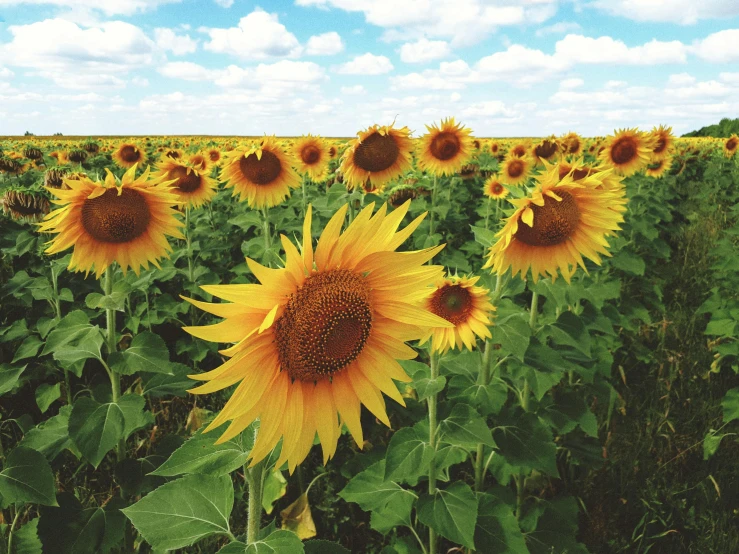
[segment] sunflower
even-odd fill
[[[421,345],[432,338],[432,351],[443,353],[450,349],[465,347],[472,351],[476,342],[476,336],[482,338],[491,338],[491,334],[488,328],[491,324],[490,315],[494,309],[489,299],[489,290],[483,287],[475,286],[480,276],[470,277],[449,275],[445,278],[441,278],[436,284],[436,289],[426,301],[426,309],[454,325],[453,327],[437,328],[431,328],[421,340]]]
[[[149,168],[136,180],[134,164],[124,175],[119,186],[111,172],[106,169],[107,175],[103,183],[90,180],[87,176],[63,180],[70,189],[46,189],[58,199],[51,201],[62,207],[50,212],[39,226],[41,232],[58,233],[49,243],[46,253],[53,254],[74,246],[69,268],[89,273],[93,268],[98,279],[111,263],[118,262],[124,273],[130,268],[138,275],[141,266],[148,268],[149,261],[158,268],[158,259],[167,256],[171,249],[166,239],[167,235],[184,239],[178,228],[183,224],[177,219],[171,206],[177,203],[177,198],[169,189],[170,182],[155,183],[148,181]]]
[[[492,141],[490,144],[490,153],[495,156],[499,155],[500,148],[500,144],[496,141]]]
[[[493,174],[488,178],[484,184],[484,194],[489,198],[497,200],[505,198],[509,193],[509,191],[500,181],[497,174]]]
[[[206,153],[207,156],[210,162],[211,162],[215,165],[218,165],[221,159],[221,153],[219,149],[215,148],[210,148]]]
[[[739,146],[739,136],[736,135],[738,134],[734,134],[725,141],[723,150],[725,158],[732,158],[736,153]]]
[[[187,159],[187,165],[189,165],[195,169],[199,172],[206,174],[210,171],[212,163],[207,155],[203,153],[199,152],[189,156]]]
[[[569,155],[576,156],[582,153],[584,145],[581,137],[575,132],[571,132],[561,137],[560,142],[563,155]]]
[[[511,148],[508,153],[509,157],[525,157],[528,152],[528,146],[524,143],[518,143]]]
[[[651,158],[652,162],[661,160],[671,156],[675,143],[675,138],[672,134],[672,128],[661,125],[658,128],[656,127],[651,131],[650,136],[652,138],[654,146],[652,152]]]
[[[226,182],[228,187],[234,187],[233,196],[238,195],[242,201],[246,199],[250,207],[267,208],[277,205],[290,196],[290,189],[300,187],[300,178],[293,168],[295,164],[294,157],[279,146],[274,136],[267,136],[260,141],[249,145],[236,148],[223,155],[223,167],[220,178],[222,182]]]
[[[0,201],[2,205],[4,213],[10,215],[13,219],[23,221],[33,222],[41,220],[50,210],[49,200],[40,191],[31,189],[21,190],[10,189],[5,191]]]
[[[369,178],[376,189],[381,189],[389,181],[399,176],[405,171],[412,169],[411,160],[411,152],[414,144],[409,136],[410,130],[406,127],[395,129],[393,125],[385,126],[372,125],[366,130],[358,133],[358,138],[352,140],[343,155],[340,170],[344,177],[344,181],[349,189],[364,185]]]
[[[454,117],[441,120],[440,128],[435,125],[426,126],[428,132],[416,142],[416,153],[419,168],[430,173],[435,176],[445,176],[457,173],[461,168],[471,157],[473,148],[473,140],[470,136],[471,130],[455,122]]]
[[[503,163],[498,176],[501,183],[509,185],[519,185],[526,182],[532,166],[530,159],[525,157],[517,157],[509,156]]]
[[[391,206],[396,207],[403,205],[407,201],[415,199],[419,196],[420,192],[413,184],[400,184],[391,189],[388,194],[388,202]]]
[[[327,146],[324,140],[319,137],[313,136],[309,135],[298,138],[295,142],[292,147],[297,163],[296,169],[300,173],[308,176],[311,181],[318,183],[325,181],[328,176],[328,163],[330,158]]]
[[[625,209],[625,200],[619,191],[604,186],[604,181],[614,169],[599,172],[575,181],[570,174],[560,180],[558,168],[554,167],[539,176],[536,188],[528,198],[510,200],[518,208],[505,222],[504,227],[497,233],[498,241],[490,248],[488,259],[484,267],[503,275],[510,267],[513,277],[520,272],[524,278],[530,269],[535,283],[540,276],[549,275],[555,281],[559,270],[568,284],[578,265],[586,271],[583,255],[600,266],[601,260],[600,255],[608,256],[606,236],[619,229]]]
[[[389,425],[382,392],[402,405],[403,400],[392,380],[411,381],[396,360],[416,358],[416,352],[403,342],[420,338],[428,327],[452,327],[450,323],[427,310],[422,304],[434,290],[429,287],[443,275],[441,266],[423,265],[442,249],[444,245],[412,252],[394,252],[419,225],[425,213],[398,232],[398,228],[411,202],[386,215],[386,203],[372,216],[373,205],[367,206],[341,234],[348,205],[344,205],[329,221],[313,251],[310,206],[305,217],[301,252],[286,236],[281,237],[286,259],[285,268],[269,269],[247,258],[247,264],[261,283],[203,286],[204,291],[231,303],[210,303],[188,300],[196,306],[226,320],[216,325],[184,328],[189,333],[204,340],[237,343],[221,353],[231,358],[219,368],[191,378],[207,382],[189,392],[202,395],[238,384],[229,401],[205,431],[209,431],[230,420],[230,425],[217,442],[222,443],[243,430],[258,418],[261,423],[251,457],[252,466],[268,455],[282,438],[278,467],[286,461],[291,472],[307,456],[317,432],[323,449],[324,463],[335,454],[341,423],[346,425],[360,449],[364,443],[360,415],[362,403],[382,422]]]
[[[131,143],[121,143],[112,155],[112,157],[116,164],[124,168],[130,168],[136,164],[143,165],[145,162],[147,157],[145,151],[135,144]]]
[[[646,175],[655,178],[659,178],[663,176],[671,167],[673,159],[669,156],[652,161],[645,171]]]
[[[531,155],[536,165],[542,165],[543,161],[548,161],[554,158],[558,153],[560,148],[554,136],[552,136],[541,140],[538,144],[533,145],[531,149]]]
[[[179,204],[185,204],[192,208],[196,208],[211,201],[216,194],[216,182],[194,166],[191,162],[178,161],[169,157],[164,157],[156,166],[158,171],[152,174],[152,180],[169,181],[171,190],[177,196]]]
[[[616,173],[625,176],[633,175],[648,164],[654,148],[654,140],[636,129],[619,130],[614,136],[609,137],[599,155],[603,163],[614,168]]]

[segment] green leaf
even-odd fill
[[[128,348],[111,356],[110,364],[112,369],[120,374],[131,375],[141,372],[173,374],[169,361],[169,352],[166,344],[162,338],[152,332],[146,331],[135,336]]]
[[[35,390],[35,397],[37,405],[42,413],[45,413],[53,402],[60,398],[61,394],[61,384],[59,383],[53,384],[43,383]]]
[[[478,516],[474,539],[479,552],[502,554],[521,554],[528,553],[524,537],[511,507],[490,494],[479,493],[478,498]]]
[[[127,293],[123,292],[114,292],[110,295],[103,295],[99,293],[91,293],[86,296],[85,301],[86,306],[91,309],[112,309],[118,311],[124,311],[125,303]]]
[[[495,235],[496,231],[494,230],[485,229],[484,227],[478,227],[470,224],[471,231],[472,229],[474,236],[476,242],[480,244],[485,248],[489,248],[494,244],[496,240]]]
[[[739,387],[737,387],[728,391],[724,397],[721,403],[723,411],[723,416],[724,424],[734,420],[739,419]]]
[[[504,381],[497,379],[486,385],[481,384],[465,375],[454,375],[450,381],[448,391],[449,398],[466,403],[469,403],[483,415],[497,414],[503,407],[507,398],[508,390]]]
[[[325,540],[315,539],[316,540],[311,540],[304,543],[304,548],[305,554],[352,554],[349,550],[337,543]]]
[[[501,420],[500,426],[492,432],[499,449],[509,464],[543,471],[554,477],[559,476],[556,460],[556,446],[552,439],[552,434],[549,428],[543,424],[535,414],[530,413],[520,414]]]
[[[396,497],[385,506],[381,508],[373,510],[371,514],[370,523],[371,528],[383,534],[387,534],[399,526],[403,525],[412,528],[413,524],[411,517],[411,513],[416,499],[410,495],[405,495]]]
[[[217,554],[245,554],[246,548],[246,543],[240,541],[236,541],[228,544],[219,550],[218,550]]]
[[[14,539],[15,554],[42,554],[42,544],[38,535],[38,529],[39,518],[35,518],[24,525],[13,533]]]
[[[449,354],[442,359],[440,363],[442,373],[447,372],[457,375],[462,375],[473,381],[476,380],[482,363],[482,357],[478,351],[468,351],[466,350],[458,354],[453,353]]]
[[[24,447],[16,447],[6,458],[4,467],[0,474],[0,493],[6,502],[25,502],[53,506],[57,505],[55,495],[55,480],[50,466],[43,454],[32,449]]]
[[[732,337],[736,327],[737,321],[733,319],[715,319],[708,322],[708,323],[704,334],[709,335]]]
[[[419,478],[428,474],[428,466],[434,454],[433,450],[427,440],[420,436],[416,429],[405,427],[394,433],[388,445],[385,457],[385,468],[384,479],[407,483],[414,486],[418,483]]]
[[[423,401],[432,396],[442,391],[446,383],[446,379],[443,375],[433,379],[430,378],[430,367],[424,364],[418,364],[416,371],[412,374],[412,387],[416,390],[419,401]]]
[[[531,329],[525,314],[513,314],[496,321],[495,325],[491,328],[492,336],[492,343],[496,343],[501,345],[502,349],[511,354],[516,358],[522,361],[529,345],[531,333]]]
[[[395,482],[384,480],[385,466],[385,461],[381,460],[353,477],[338,495],[346,501],[356,503],[364,510],[370,511],[383,508],[396,497],[407,495],[415,497],[414,493],[403,488]]]
[[[640,257],[625,250],[621,250],[610,260],[613,266],[627,273],[643,277],[646,267],[645,261]]]
[[[89,322],[88,316],[82,310],[77,310],[70,313],[59,321],[54,330],[50,332],[41,355],[46,355],[52,353],[65,346],[78,340],[90,330],[94,328]]]
[[[588,554],[587,549],[575,539],[578,532],[578,506],[574,497],[568,497],[559,499],[546,503],[543,513],[539,518],[535,530],[527,535],[527,544],[531,554]]]
[[[96,468],[100,464],[106,453],[116,446],[119,440],[124,437],[125,423],[124,413],[118,405],[114,403],[101,404],[88,397],[82,397],[75,401],[69,421],[69,434],[73,442],[85,458]]]
[[[462,447],[474,448],[480,443],[493,447],[495,444],[491,432],[483,418],[469,405],[460,403],[455,405],[449,416],[440,423],[440,428],[439,440],[446,443]]]
[[[30,335],[23,341],[16,351],[12,363],[14,363],[20,360],[36,356],[43,342],[39,338],[34,335]]]
[[[590,336],[582,319],[572,312],[566,311],[562,313],[554,324],[548,327],[548,331],[555,344],[561,345],[570,346],[590,357],[591,353]]]
[[[89,328],[86,332],[79,334],[75,340],[69,343],[63,345],[54,350],[53,355],[54,359],[60,362],[64,365],[70,365],[83,360],[90,359],[95,359],[102,360],[101,354],[101,350],[104,340],[99,328],[97,326]],[[51,334],[58,332],[55,330]]]
[[[433,495],[425,494],[418,499],[417,513],[419,521],[436,531],[440,535],[455,543],[460,544],[468,548],[475,549],[474,539],[475,525],[477,519],[478,505],[476,495],[467,484],[457,481],[444,490],[437,490]]]
[[[152,413],[144,410],[146,403],[145,399],[141,396],[137,394],[126,394],[119,398],[117,404],[123,413],[124,419],[124,439],[128,438],[131,434],[138,430],[146,427],[154,422],[154,418]]]
[[[216,534],[225,535],[230,534],[229,517],[234,503],[234,491],[232,482],[229,476],[189,475],[163,485],[123,511],[146,541],[156,549],[169,550],[186,547],[205,537]]]
[[[143,394],[155,397],[186,396],[186,391],[196,385],[195,382],[186,375],[192,373],[192,368],[180,363],[170,363],[169,367],[172,372],[171,375],[159,373],[145,373],[141,376],[143,383]]]
[[[707,460],[714,455],[720,445],[721,441],[727,434],[717,434],[716,430],[711,428],[704,438],[703,443],[703,459]]]
[[[283,530],[277,530],[264,538],[248,545],[246,550],[246,554],[304,554],[304,547],[302,542],[294,532]]]
[[[176,450],[172,454],[167,460],[151,474],[169,477],[183,474],[206,474],[215,476],[226,475],[244,465],[249,456],[254,440],[254,427],[250,426],[240,434],[225,443],[216,445],[217,433],[204,433],[200,430]]]
[[[26,365],[20,366],[12,366],[4,363],[0,365],[0,396],[12,390],[15,386],[20,376],[26,368]]]
[[[64,406],[60,409],[59,414],[39,423],[36,427],[31,429],[25,433],[23,439],[19,442],[18,446],[22,446],[36,450],[40,452],[50,461],[54,460],[64,449],[72,446],[68,431],[69,416],[71,412],[71,406]]]
[[[560,308],[564,308],[567,304],[566,292],[569,285],[565,283],[563,279],[553,283],[551,279],[548,278],[539,280],[536,284],[529,283],[529,288],[534,292],[536,292],[548,299],[553,300],[555,305]]]

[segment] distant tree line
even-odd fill
[[[711,125],[703,127],[701,129],[684,134],[683,137],[710,137],[727,138],[734,134],[739,134],[739,118],[734,119],[726,118],[722,118],[718,124]]]

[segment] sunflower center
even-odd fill
[[[657,142],[657,144],[653,151],[655,154],[659,154],[663,152],[665,150],[667,143],[664,137],[660,137]]]
[[[245,157],[242,157],[240,161],[240,168],[242,173],[248,180],[257,185],[267,185],[271,183],[280,175],[282,168],[281,162],[277,156],[271,152],[263,150],[261,155],[261,159],[257,158],[256,153],[252,153]]]
[[[127,188],[110,188],[100,196],[85,201],[82,207],[82,224],[87,233],[100,242],[121,244],[132,241],[140,236],[147,230],[151,218],[151,214],[145,198],[140,192]]]
[[[458,138],[454,133],[446,132],[442,132],[434,137],[430,145],[430,151],[433,156],[438,159],[444,161],[451,159],[460,151],[460,142]],[[479,142],[478,144],[476,148],[479,148]]]
[[[275,332],[278,354],[282,369],[286,370],[292,379],[304,381],[314,381],[328,377],[346,367],[360,355],[370,334],[372,326],[372,312],[370,304],[370,291],[362,277],[348,270],[339,269],[316,274],[308,278],[300,289],[294,293],[286,305],[284,313],[275,323]]]
[[[532,227],[521,221],[515,234],[515,238],[530,246],[553,246],[561,243],[571,236],[576,228],[580,218],[580,213],[574,197],[569,192],[557,190],[557,195],[563,199],[559,201],[548,196],[544,196],[544,206],[530,205],[534,215]]]
[[[522,175],[524,171],[524,163],[520,160],[516,159],[511,162],[508,166],[507,171],[508,175],[512,178],[516,178]]]
[[[314,145],[307,145],[301,150],[300,154],[302,161],[307,165],[312,165],[316,163],[320,160],[321,156],[321,152],[319,148]]]
[[[431,311],[437,315],[456,325],[463,323],[467,320],[472,309],[472,296],[468,289],[458,284],[452,285],[447,284],[437,290],[431,298]]]
[[[205,169],[206,167],[206,161],[204,157],[202,155],[198,154],[198,155],[193,156],[190,160],[194,167],[195,167],[201,171]]]
[[[557,146],[555,142],[547,140],[545,140],[535,148],[535,154],[540,158],[548,159],[556,152]]]
[[[570,143],[569,145],[568,152],[572,154],[576,153],[579,150],[580,144],[579,140],[575,139],[573,139]]]
[[[611,157],[614,163],[621,165],[626,164],[633,160],[637,154],[637,146],[634,140],[629,137],[624,137],[619,140],[612,146],[611,153]]]
[[[504,188],[501,184],[496,182],[497,183],[492,184],[491,191],[494,195],[498,195],[502,193],[504,189]]]
[[[374,132],[357,146],[354,155],[354,162],[359,168],[369,172],[379,172],[389,168],[395,163],[399,155],[399,148],[394,138],[388,134],[382,136],[379,132]]]
[[[211,161],[215,162],[219,161],[220,157],[220,152],[217,150],[211,150],[208,154],[209,157]]]
[[[131,145],[126,145],[121,148],[120,152],[120,156],[125,162],[132,163],[137,162],[141,157],[139,150],[135,147]]]
[[[177,179],[177,181],[170,186],[176,187],[180,192],[189,193],[193,192],[199,189],[201,185],[201,177],[196,172],[191,170],[189,174],[186,167],[181,166],[177,166],[169,172],[168,179]]]
[[[725,146],[727,150],[732,151],[736,149],[739,143],[736,138],[732,138],[727,141]]]

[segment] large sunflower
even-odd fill
[[[307,456],[317,432],[323,449],[324,462],[334,455],[340,432],[340,422],[345,424],[361,449],[363,441],[360,413],[362,403],[381,421],[389,425],[382,393],[404,404],[393,380],[406,382],[410,380],[396,360],[416,358],[416,352],[403,342],[420,338],[427,327],[452,326],[422,306],[433,290],[430,286],[442,276],[442,267],[425,265],[444,245],[413,252],[394,252],[419,225],[425,213],[399,232],[398,228],[411,202],[387,215],[385,203],[373,217],[373,205],[364,208],[344,232],[340,233],[348,205],[343,206],[329,221],[314,251],[311,236],[311,209],[307,211],[303,229],[302,251],[282,235],[286,267],[272,270],[247,258],[247,263],[261,284],[214,285],[201,287],[208,293],[231,303],[189,302],[226,320],[216,325],[184,328],[191,334],[204,340],[237,343],[221,353],[231,358],[218,369],[190,377],[208,382],[190,391],[202,395],[239,383],[226,405],[206,430],[211,430],[230,420],[230,425],[217,442],[229,440],[258,418],[261,426],[251,456],[252,465],[263,459],[283,438],[278,466],[287,461],[291,472]]]
[[[152,178],[164,181],[169,181],[171,189],[176,195],[180,204],[186,204],[192,208],[196,208],[212,200],[216,193],[216,182],[194,166],[192,162],[178,161],[165,155],[156,167],[158,171],[152,174]]]
[[[416,144],[416,154],[419,168],[437,176],[451,175],[457,173],[470,158],[472,154],[473,140],[470,136],[471,130],[455,122],[453,117],[441,121],[441,126],[426,126],[428,132],[419,139]]]
[[[237,148],[223,154],[223,165],[220,180],[234,189],[233,195],[247,200],[250,207],[260,208],[278,205],[290,195],[290,189],[300,187],[300,178],[293,168],[295,162],[292,155],[281,148],[274,136],[268,136],[249,146]]]
[[[619,131],[613,136],[608,137],[604,147],[599,156],[603,163],[614,168],[615,172],[623,176],[630,176],[644,168],[649,163],[654,147],[654,139],[635,129],[625,129]]]
[[[121,143],[112,155],[112,157],[116,164],[124,168],[130,168],[137,164],[141,166],[146,162],[147,157],[145,151],[137,145],[133,143]]]
[[[510,201],[518,208],[506,221],[504,227],[497,233],[498,241],[490,248],[489,257],[484,267],[503,275],[510,267],[513,276],[520,272],[524,278],[530,268],[534,282],[541,276],[549,275],[555,281],[558,269],[568,283],[579,264],[586,272],[583,256],[600,265],[601,261],[600,255],[608,256],[606,236],[619,229],[625,209],[625,201],[622,192],[604,184],[614,170],[610,169],[574,180],[571,173],[560,180],[559,169],[555,166],[540,176],[536,188],[529,197]]]
[[[69,268],[89,273],[93,268],[98,279],[111,263],[118,262],[124,273],[130,268],[138,275],[141,266],[148,269],[149,262],[159,268],[157,260],[168,255],[171,250],[166,235],[184,239],[178,228],[182,225],[171,206],[177,203],[177,198],[169,189],[170,182],[155,183],[148,180],[149,168],[136,180],[134,164],[122,177],[120,187],[116,183],[115,177],[106,169],[107,175],[103,183],[90,180],[87,176],[63,179],[68,189],[46,189],[58,199],[51,202],[62,206],[49,213],[39,227],[40,231],[58,234],[49,243],[46,253],[53,254],[74,246]]]
[[[393,125],[385,126],[373,125],[366,130],[358,133],[358,138],[351,141],[344,153],[339,171],[344,175],[344,181],[348,188],[352,189],[356,187],[364,186],[369,179],[374,188],[380,190],[389,181],[399,176],[405,171],[412,169],[411,154],[413,143],[409,136],[410,130],[406,127],[395,129]]]
[[[315,183],[320,183],[326,180],[328,173],[328,165],[330,158],[327,146],[325,141],[319,137],[313,136],[309,135],[298,138],[294,143],[292,148],[297,162],[296,170],[300,173],[306,175]]]
[[[489,290],[483,287],[475,286],[480,276],[471,277],[451,275],[438,281],[436,285],[436,290],[426,301],[426,308],[433,313],[453,324],[453,327],[439,328],[431,328],[420,342],[425,343],[430,337],[432,341],[432,351],[445,353],[447,350],[465,347],[472,350],[476,341],[476,336],[482,338],[491,338],[491,334],[488,328],[491,324],[490,318],[491,312],[495,309],[489,299]]]

